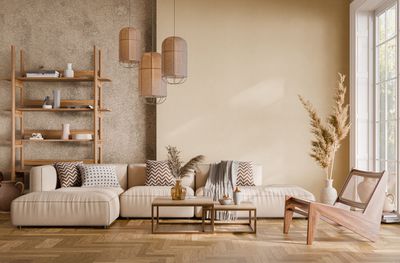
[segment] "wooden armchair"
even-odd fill
[[[367,172],[353,169],[350,173],[345,183],[334,204],[330,205],[304,200],[286,195],[283,233],[287,235],[294,212],[308,217],[307,240],[307,244],[311,245],[313,241],[316,228],[319,218],[329,223],[342,226],[372,241],[377,241],[380,228],[382,212],[385,197],[385,193],[387,181],[387,175],[383,172]]]

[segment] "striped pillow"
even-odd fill
[[[172,186],[175,184],[175,180],[169,168],[168,163],[167,161],[159,161],[147,160],[146,163],[146,178],[145,185],[148,186]]]
[[[81,176],[79,171],[78,166],[83,164],[83,162],[58,162],[54,164],[54,166],[57,172],[58,177],[60,184],[61,187],[72,187],[81,186],[82,182],[81,180]]]
[[[255,186],[254,173],[254,166],[253,162],[239,162],[238,165],[237,177],[236,181],[236,185],[239,186]]]

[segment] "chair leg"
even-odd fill
[[[307,237],[307,245],[312,245],[313,239],[314,241],[314,236],[316,231],[316,227],[318,223],[319,219],[319,214],[315,209],[315,207],[311,204],[310,203],[308,214],[308,218]]]
[[[290,226],[292,222],[293,215],[293,211],[291,209],[287,209],[285,206],[284,219],[284,223],[283,232],[284,234],[288,234]]]

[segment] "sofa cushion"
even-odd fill
[[[120,195],[121,213],[121,217],[138,217],[142,218],[147,217],[151,217],[151,204],[154,198],[162,196],[170,196],[171,192],[171,186],[136,186],[127,190],[127,191]],[[160,210],[160,217],[169,217],[186,218],[193,217],[194,213],[194,207],[167,207],[169,208],[161,207]],[[192,188],[186,187],[187,191],[187,196],[194,196],[194,192]]]
[[[118,194],[112,190],[102,189],[62,188],[62,189],[51,191],[29,193],[18,198],[13,201],[11,207],[11,216],[12,224],[16,226],[109,226],[119,215],[120,208]]]
[[[110,191],[114,193],[119,196],[119,195],[123,193],[124,191],[125,190],[120,187],[86,187],[71,187],[67,188],[60,188],[55,191],[70,192],[74,192],[72,191],[78,192],[80,191],[91,192],[106,191],[104,192]]]
[[[68,187],[81,186],[82,182],[80,172],[78,166],[84,163],[82,162],[57,162],[53,165],[56,169],[58,177],[60,184],[61,187]]]
[[[168,161],[159,161],[147,160],[146,163],[146,178],[145,185],[148,186],[172,186],[175,184],[175,180],[168,165]]]
[[[266,185],[264,186],[255,186],[251,187],[247,186],[240,187],[241,191],[243,194],[243,202],[252,202],[256,206],[257,210],[257,217],[283,217],[284,213],[285,197],[287,195],[293,196],[304,199],[315,201],[314,195],[308,191],[298,186],[292,185]],[[196,196],[204,196],[204,186],[196,190]],[[201,216],[201,210],[196,208],[196,216]]]
[[[79,169],[82,176],[82,187],[120,187],[117,176],[116,171],[116,167],[112,165],[79,165]]]

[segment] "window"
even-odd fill
[[[374,109],[375,115],[375,170],[383,170],[387,171],[389,180],[388,185],[388,192],[396,193],[397,189],[398,137],[398,98],[397,55],[397,14],[397,4],[394,3],[376,13],[375,18],[375,105]]]

